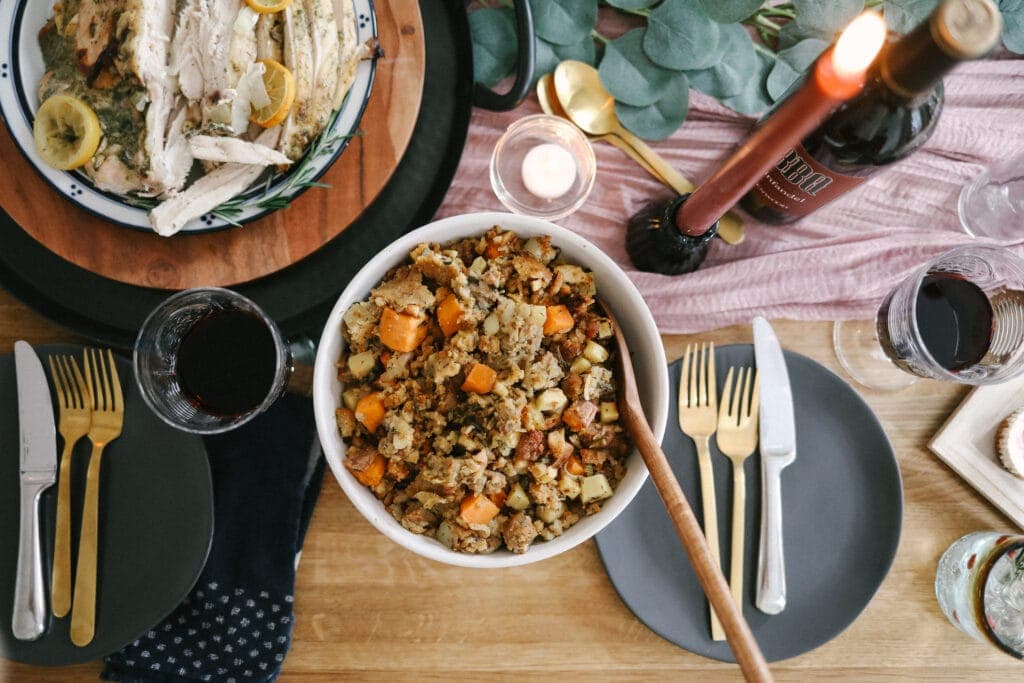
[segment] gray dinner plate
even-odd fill
[[[890,569],[898,545],[902,520],[902,484],[897,461],[880,423],[862,398],[838,376],[809,358],[787,351],[785,356],[793,391],[797,441],[797,460],[782,472],[783,521],[788,605],[782,613],[770,617],[754,607],[760,520],[760,464],[756,454],[745,462],[747,503],[745,529],[743,612],[768,661],[797,657],[831,640],[852,623],[872,599]],[[691,652],[723,661],[736,661],[727,644],[710,640],[708,604],[652,483],[648,481],[629,507],[596,538],[600,556],[619,595],[639,619],[665,639]],[[671,419],[662,447],[698,519],[702,520],[696,447]],[[722,564],[728,578],[731,539],[732,463],[711,441]],[[719,392],[729,365],[754,365],[752,345],[732,345],[715,350]],[[670,400],[674,414],[680,370],[678,361],[669,366],[672,389]]]
[[[172,429],[153,414],[145,404],[135,384],[130,363],[116,359],[125,399],[125,418],[122,435],[107,446],[103,455],[99,501],[99,539],[96,637],[89,645],[80,648],[70,643],[70,615],[59,619],[47,614],[47,630],[39,640],[28,642],[15,640],[10,632],[19,529],[19,478],[18,415],[13,354],[1,354],[0,359],[0,657],[37,665],[65,665],[92,660],[117,650],[140,636],[174,610],[190,591],[205,563],[213,532],[213,497],[210,471],[205,449],[200,438]],[[76,555],[90,444],[83,438],[75,450],[72,462],[72,559]],[[53,552],[57,485],[45,491],[40,501],[41,531],[48,605]],[[81,346],[35,346],[45,369],[49,353],[75,354],[81,363]],[[54,402],[55,419],[60,412]]]

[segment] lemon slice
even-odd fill
[[[64,94],[57,94],[47,99],[37,112],[33,126],[34,140],[37,152],[47,164],[60,170],[71,170],[81,167],[93,157],[99,145],[102,133],[101,125],[93,109],[84,101],[76,97]]]
[[[251,116],[253,122],[265,128],[269,128],[280,124],[288,115],[294,102],[296,90],[294,78],[290,70],[279,62],[269,59],[259,60],[265,67],[263,82],[270,102],[263,107],[255,108]]]
[[[252,9],[258,13],[274,13],[282,11],[291,4],[292,0],[245,0],[247,5]]]

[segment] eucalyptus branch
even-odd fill
[[[591,37],[606,46],[611,40],[600,33],[594,28],[590,33]]]

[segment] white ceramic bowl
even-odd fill
[[[599,296],[607,303],[621,325],[632,350],[635,371],[645,413],[656,437],[660,442],[666,427],[669,391],[665,355],[656,324],[640,293],[619,267],[597,247],[568,230],[537,218],[503,213],[480,213],[452,217],[431,223],[400,238],[378,254],[356,274],[335,305],[322,335],[315,366],[313,394],[317,430],[327,461],[345,494],[373,526],[398,544],[418,554],[448,564],[469,567],[492,568],[522,565],[548,558],[573,548],[595,534],[610,522],[630,503],[648,476],[640,455],[634,450],[627,462],[628,472],[599,512],[582,520],[552,541],[537,540],[525,554],[515,554],[503,549],[490,554],[456,553],[432,538],[407,531],[388,512],[372,492],[357,481],[343,464],[346,449],[335,423],[335,410],[341,403],[342,384],[336,378],[336,363],[344,346],[341,334],[342,317],[351,304],[365,299],[390,269],[405,261],[413,247],[424,242],[444,243],[484,233],[496,224],[523,236],[548,235],[567,261],[589,268],[595,275]]]

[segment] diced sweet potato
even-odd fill
[[[563,305],[557,305],[553,306],[547,306],[547,313],[546,320],[543,327],[543,334],[549,336],[554,334],[568,332],[573,328],[574,324],[573,318],[567,307]]]
[[[585,469],[580,459],[577,456],[573,455],[569,457],[564,466],[567,473],[578,476],[585,474]]]
[[[594,403],[587,401],[575,401],[563,414],[563,420],[568,427],[574,432],[578,432],[582,431],[592,423],[598,412],[598,408]]]
[[[461,387],[463,391],[481,394],[485,394],[491,391],[496,381],[496,372],[486,365],[479,363],[475,363],[467,374],[464,382]]]
[[[460,515],[468,524],[486,525],[500,512],[499,507],[487,497],[481,494],[475,494],[465,497],[460,505]]]
[[[350,470],[358,481],[367,486],[375,486],[382,481],[387,465],[387,459],[378,452],[375,457],[365,469],[361,471]]]
[[[462,306],[454,295],[449,295],[438,304],[437,313],[437,319],[443,333],[447,336],[451,336],[458,330],[460,321],[463,314]]]
[[[383,420],[385,413],[385,407],[380,392],[373,392],[362,397],[358,402],[354,411],[355,417],[368,431],[373,432],[377,429]]]
[[[374,486],[382,480],[387,464],[387,459],[374,448],[353,446],[346,453],[344,464],[360,483],[369,486]]]
[[[393,351],[403,353],[415,350],[425,337],[427,332],[427,326],[423,324],[423,320],[414,316],[399,313],[390,308],[384,308],[381,317],[379,334],[382,343]]]
[[[500,491],[493,494],[488,495],[488,497],[499,509],[503,507],[507,498],[508,493],[504,491]]]

